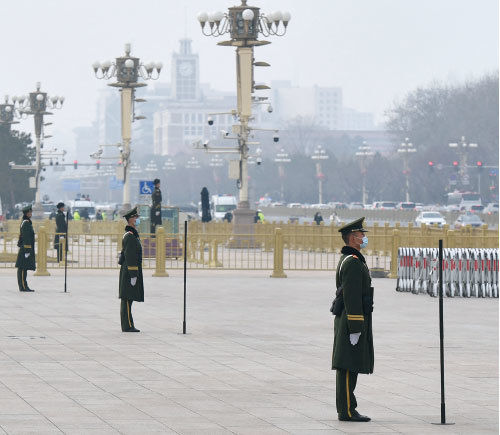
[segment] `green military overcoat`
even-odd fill
[[[25,219],[21,224],[20,230],[19,249],[15,267],[25,270],[36,270],[35,249],[35,235],[32,223],[30,219]],[[29,253],[30,255],[26,258],[25,254]]]
[[[120,269],[119,286],[119,298],[140,302],[144,302],[144,290],[142,268],[142,247],[138,232],[132,227],[126,226],[122,244],[125,260]],[[130,280],[135,277],[137,278],[136,284],[133,287]]]
[[[54,240],[54,249],[58,249],[59,243],[61,236],[64,237],[67,229],[67,225],[65,216],[63,212],[59,210],[58,211],[56,215],[56,234]],[[67,250],[67,245],[66,248]]]
[[[353,248],[345,247],[342,250],[342,256],[339,262],[342,268],[337,267],[336,283],[337,289],[342,286],[343,297],[345,306],[341,314],[335,317],[334,326],[335,333],[332,360],[332,369],[342,369],[365,374],[373,373],[374,363],[374,353],[372,327],[372,316],[373,290],[369,270],[362,254]],[[358,343],[353,346],[350,341],[350,334],[361,332]]]

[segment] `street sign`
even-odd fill
[[[139,194],[142,195],[150,195],[153,193],[154,187],[153,181],[139,181]]]
[[[123,186],[123,181],[117,179],[116,176],[111,176],[113,177],[109,177],[109,189],[112,190],[120,190]]]
[[[80,187],[80,180],[76,179],[63,179],[62,181],[63,187],[63,191],[69,191],[78,192],[81,190]]]

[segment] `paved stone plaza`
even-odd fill
[[[267,272],[192,271],[188,278],[188,336],[182,333],[182,271],[174,271],[169,278],[153,278],[149,270],[145,272],[146,303],[133,305],[135,323],[142,333],[122,333],[120,329],[117,271],[83,270],[69,272],[69,294],[63,294],[63,272],[51,271],[52,277],[27,277],[34,294],[17,292],[15,270],[0,270],[0,433],[19,434],[151,434],[340,434],[344,433],[465,434],[497,434],[498,426],[498,299],[445,299],[445,317],[447,417],[455,426],[433,426],[440,418],[438,299],[394,292],[395,280],[375,279],[374,339],[375,343],[375,374],[359,376],[357,391],[359,411],[372,417],[371,423],[338,422],[335,409],[335,376],[330,367],[334,319],[329,312],[334,286],[333,272],[288,273],[288,279],[270,279]]]

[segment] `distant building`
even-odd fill
[[[153,153],[157,155],[173,155],[193,152],[192,143],[198,140],[220,141],[220,129],[230,130],[234,121],[230,113],[214,117],[214,124],[210,127],[207,122],[209,113],[220,112],[227,112],[236,107],[236,99],[235,94],[211,90],[209,86],[200,84],[199,79],[199,63],[198,54],[193,53],[191,49],[191,40],[183,38],[180,42],[180,51],[172,54],[172,61],[171,96],[163,101],[161,107],[156,110],[153,117],[154,144]]]
[[[374,130],[374,117],[373,113],[367,112],[360,112],[356,110],[348,108],[343,108],[343,114],[342,129],[351,131],[356,130]]]
[[[313,120],[315,124],[320,126],[328,130],[336,130],[342,128],[343,115],[342,110],[343,106],[342,99],[342,89],[337,87],[322,87],[318,86],[310,87],[293,87],[290,81],[271,81],[271,100],[274,110],[273,114],[267,118],[272,118],[279,122],[283,125],[295,118],[304,118]]]

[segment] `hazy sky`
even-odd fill
[[[261,7],[264,12],[272,10],[288,10],[293,14],[288,33],[283,37],[270,37],[272,45],[256,48],[256,59],[268,61],[273,67],[258,69],[257,81],[290,79],[297,86],[341,86],[344,92],[344,104],[358,110],[375,112],[378,121],[394,99],[403,97],[409,90],[436,80],[462,81],[498,69],[498,0],[255,0],[248,3]],[[225,10],[237,0],[84,0],[13,0],[0,2],[0,15],[2,19],[2,67],[0,71],[0,94],[18,95],[34,90],[36,81],[42,81],[42,89],[53,95],[65,95],[65,107],[53,116],[54,145],[72,145],[72,128],[87,125],[94,119],[97,91],[105,86],[105,81],[95,79],[91,66],[92,61],[110,59],[122,55],[124,42],[132,42],[132,54],[144,59],[164,62],[163,81],[170,81],[170,58],[173,50],[178,50],[178,39],[188,35],[193,41],[193,49],[200,53],[201,82],[210,82],[215,89],[235,90],[235,57],[233,48],[216,46],[216,42],[225,39],[202,36],[196,16],[200,10]],[[31,120],[22,122],[20,129],[30,131]]]

